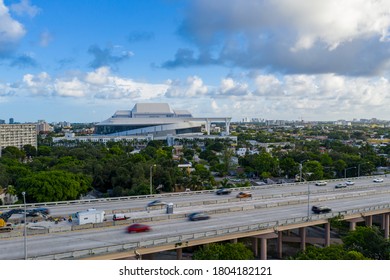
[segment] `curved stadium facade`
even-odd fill
[[[164,137],[170,135],[198,135],[202,134],[202,125],[205,125],[209,135],[211,122],[225,122],[226,126],[226,135],[229,135],[229,128],[231,117],[221,118],[194,118],[190,112],[186,110],[173,110],[168,103],[136,103],[132,110],[119,110],[110,118],[95,125],[95,134],[99,135],[122,136],[141,136],[152,135],[155,137]]]

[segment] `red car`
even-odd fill
[[[150,226],[142,224],[134,224],[130,225],[127,229],[128,233],[137,232],[135,233],[140,232],[144,232],[149,231],[151,230]]]

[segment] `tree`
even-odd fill
[[[2,151],[2,156],[15,159],[20,159],[18,160],[24,159],[26,155],[25,152],[20,150],[16,147],[12,146],[7,146],[9,147],[5,147]]]
[[[324,175],[322,164],[317,161],[307,161],[309,162],[305,162],[305,165],[306,173],[310,173],[309,177],[308,175],[308,180],[319,180],[323,179],[323,175]]]
[[[347,250],[354,250],[361,253],[365,256],[372,259],[384,260],[388,260],[390,257],[390,244],[389,240],[385,239],[380,231],[377,227],[355,227],[357,228],[349,233],[349,234],[342,238],[344,245]]]
[[[332,244],[331,246],[325,247],[308,246],[305,251],[299,253],[292,259],[299,260],[368,260],[362,253],[355,251],[351,250],[351,251],[345,249],[343,245],[341,244],[336,245]]]
[[[298,175],[299,171],[299,165],[295,162],[293,158],[289,157],[285,157],[287,158],[282,158],[280,161],[280,167],[283,173],[283,174],[287,175],[288,178],[294,178],[297,173]]]
[[[24,145],[23,147],[23,151],[24,151],[27,157],[35,157],[37,154],[37,149],[33,146],[29,144],[28,145]]]
[[[90,189],[91,183],[91,179],[84,175],[74,174],[64,171],[57,170],[55,171],[43,171],[34,173],[19,180],[18,179],[17,186],[18,193],[25,191],[27,195],[26,198],[29,202],[44,202],[59,201],[74,200],[79,198],[81,194],[85,194]]]
[[[254,259],[252,251],[246,247],[243,243],[226,243],[222,244],[216,243],[212,243],[206,245],[194,253],[193,258],[195,260],[250,260]]]

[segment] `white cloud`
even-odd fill
[[[223,79],[218,87],[204,84],[203,80],[197,76],[191,76],[184,80],[169,81],[165,84],[141,82],[137,82],[131,79],[113,75],[108,67],[103,67],[84,74],[79,72],[60,77],[51,77],[48,73],[44,72],[37,74],[25,74],[23,78],[19,83],[11,84],[0,84],[0,95],[7,100],[18,97],[42,98],[47,97],[54,101],[62,102],[64,97],[70,102],[76,102],[78,106],[94,104],[110,107],[113,111],[123,107],[127,108],[138,102],[168,102],[175,108],[190,110],[194,116],[231,116],[236,120],[241,120],[244,116],[270,119],[297,119],[301,117],[312,120],[330,120],[374,117],[388,119],[388,108],[390,108],[390,83],[387,78],[365,77],[351,77],[332,74],[314,75],[292,75],[280,76],[268,74],[250,75],[245,76],[241,75],[237,78],[230,77]]]
[[[26,32],[22,24],[11,17],[9,13],[9,9],[5,6],[3,0],[0,0],[0,56],[9,52],[13,51],[20,39],[24,36]]]
[[[340,75],[365,75],[382,74],[388,69],[390,58],[389,50],[390,10],[390,1],[384,0],[347,0],[343,1],[335,0],[301,0],[249,1],[233,0],[229,1],[219,0],[210,1],[206,0],[191,1],[187,13],[179,30],[182,35],[193,42],[201,53],[210,53],[213,60],[202,60],[196,57],[181,61],[177,59],[171,65],[188,67],[188,63],[217,64],[229,66],[237,66],[248,69],[262,69],[290,74],[305,74],[336,73]],[[188,50],[195,54],[194,50]]]
[[[68,97],[84,97],[88,92],[89,94],[89,89],[88,84],[80,80],[76,77],[73,78],[69,80],[62,80],[56,79],[54,87],[56,92],[59,96]]]
[[[170,98],[175,97],[184,97],[188,98],[199,97],[206,95],[208,92],[208,87],[204,85],[203,80],[200,78],[196,76],[191,76],[187,78],[185,82],[168,80],[167,82],[168,88],[166,92],[165,96]]]
[[[68,75],[63,77],[51,78],[45,71],[37,75],[29,74],[25,74],[22,81],[15,90],[20,94],[27,95],[50,95],[64,97],[70,97],[80,99],[103,99],[112,100],[116,99],[121,100],[146,99],[155,98],[164,94],[168,87],[167,85],[163,84],[142,83],[112,75],[108,67],[101,67],[92,72],[81,74]]]
[[[51,79],[51,78],[48,73],[44,72],[43,72],[35,76],[31,74],[27,74],[23,76],[22,85],[20,88],[21,92],[25,94],[40,95],[51,95],[53,91],[53,85]]]
[[[21,2],[19,3],[13,4],[10,6],[10,10],[20,16],[27,14],[29,17],[33,17],[37,15],[40,11],[40,9],[36,6],[31,5],[30,0],[21,0]]]
[[[247,83],[240,83],[233,80],[233,78],[224,78],[226,79],[222,79],[221,84],[219,89],[219,93],[221,96],[232,95],[240,96],[240,95],[244,96],[250,94],[250,91]]]

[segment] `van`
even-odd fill
[[[128,217],[125,215],[121,213],[117,213],[119,214],[114,214],[113,216],[113,220],[115,221],[122,220],[126,220],[130,218],[131,217]]]

